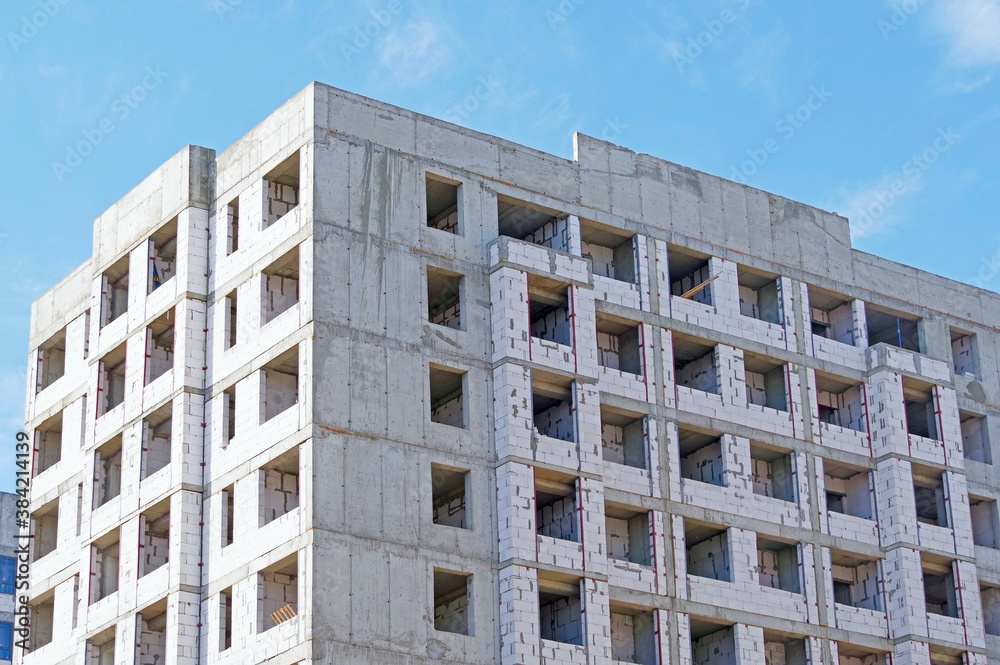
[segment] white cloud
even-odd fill
[[[442,39],[435,23],[429,20],[425,20],[407,24],[387,34],[381,45],[379,63],[397,84],[404,86],[419,83],[445,65],[450,60],[451,52],[446,39]]]
[[[948,39],[950,48],[949,59],[950,64],[963,67],[1000,64],[1000,0],[941,0],[934,5],[934,27]]]
[[[878,179],[864,183],[845,184],[830,193],[822,207],[834,211],[849,219],[852,238],[856,240],[887,233],[906,222],[910,206],[908,200],[923,188],[924,184],[923,178],[906,177],[896,170],[886,173]]]

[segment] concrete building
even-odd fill
[[[14,619],[17,560],[16,550],[18,530],[16,524],[17,501],[20,497],[16,494],[0,492],[0,665],[7,665],[11,663],[16,637],[14,633]]]
[[[186,147],[95,221],[93,257],[34,304],[26,422],[34,438],[32,650],[16,657],[23,664],[408,663],[767,665],[979,664],[1000,661],[1000,528],[991,439],[1000,441],[1000,296],[853,250],[846,218],[578,134],[571,161],[314,83],[225,152]]]

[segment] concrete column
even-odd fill
[[[715,358],[718,384],[724,403],[742,409],[747,408],[746,378],[743,351],[727,345],[720,344],[715,347]]]
[[[920,553],[916,550],[904,547],[887,550],[883,567],[887,617],[890,638],[895,639],[909,635],[918,636],[926,636],[927,629],[926,610],[924,599]],[[926,664],[927,660],[917,661]]]
[[[527,278],[527,274],[512,268],[505,267],[491,273],[490,281],[493,357],[494,362],[507,358],[527,360],[530,354],[529,308]]]
[[[854,346],[860,348],[867,348],[869,345],[865,305],[864,301],[855,299],[850,302],[852,311]]]
[[[883,546],[899,543],[903,543],[916,546],[918,542],[918,525],[911,463],[903,460],[888,458],[879,463],[875,472],[875,480],[878,521],[881,541]]]
[[[745,624],[738,623],[733,626],[735,649],[739,665],[765,665],[764,641],[762,628]]]
[[[785,348],[790,351],[796,351],[796,338],[799,333],[796,322],[795,309],[795,294],[800,290],[795,288],[792,280],[786,277],[779,277],[777,281],[777,288],[782,322],[785,328]],[[808,323],[809,319],[803,319]],[[806,330],[801,332],[805,334]]]
[[[909,455],[909,442],[904,404],[902,381],[898,374],[883,370],[872,374],[868,380],[867,390],[870,433],[874,456],[878,457],[888,454]]]
[[[528,459],[533,459],[532,439],[533,415],[530,370],[523,366],[512,363],[500,364],[493,372],[495,432],[496,455],[499,460],[513,455]]]
[[[711,277],[719,277],[708,286],[712,294],[712,303],[716,313],[729,319],[737,320],[741,316],[737,267],[736,263],[711,256],[709,260],[709,272]]]
[[[540,644],[537,570],[525,567],[509,566],[499,570],[500,606],[499,632],[501,645],[501,665],[540,665]]]
[[[606,575],[608,571],[606,544],[606,521],[604,509],[603,482],[584,477],[577,480],[578,508],[582,516],[581,535],[583,554],[585,558],[587,571],[599,574]]]
[[[669,408],[676,408],[676,388],[673,349],[672,331],[661,329],[660,334],[660,362],[663,372],[663,395],[664,401],[663,405]],[[666,297],[670,297],[668,284],[667,286]]]
[[[727,535],[730,557],[731,581],[735,583],[741,583],[753,585],[759,585],[757,549],[757,536],[755,532],[734,527],[727,530]]]
[[[499,558],[501,562],[516,558],[528,560],[536,560],[536,544],[537,540],[533,473],[532,468],[524,464],[508,462],[497,469],[497,510],[499,549]]]
[[[576,412],[577,437],[579,449],[579,468],[580,472],[600,474],[603,467],[603,445],[600,414],[600,399],[599,392],[594,384],[586,384],[579,382],[574,382],[574,397]]]
[[[608,588],[608,582],[584,578],[581,582],[582,603],[587,652],[587,665],[611,665],[611,627]]]
[[[598,374],[597,342],[595,298],[593,289],[572,285],[570,289],[574,339],[573,344],[576,357],[576,371],[588,377],[596,379]]]
[[[658,239],[653,241],[654,245],[655,264],[656,268],[654,277],[659,305],[658,310],[655,312],[663,316],[671,316],[671,297],[668,264],[668,260],[667,243]]]

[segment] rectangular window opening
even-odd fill
[[[230,649],[233,643],[233,593],[232,586],[220,592],[219,597],[220,641],[219,648],[221,652]]]
[[[809,298],[811,330],[814,335],[852,346],[856,345],[854,311],[851,301],[844,296],[820,288],[812,285],[808,285],[808,294]]]
[[[577,479],[572,476],[544,471],[536,468],[534,480],[535,484],[536,524],[537,534],[561,540],[580,542],[580,516],[577,511]]]
[[[433,520],[434,524],[465,529],[471,528],[467,506],[467,490],[470,471],[431,464]]]
[[[687,574],[727,582],[732,582],[731,557],[727,529],[710,524],[700,523],[685,519],[684,523],[687,566]]]
[[[922,554],[921,559],[926,609],[926,613],[959,618],[957,591],[953,571],[953,562],[935,557]]]
[[[872,504],[870,481],[871,475],[870,470],[844,465],[828,460],[823,460],[827,511],[844,514],[871,520],[874,516]]]
[[[122,343],[103,357],[100,362],[100,380],[99,391],[104,391],[103,399],[100,403],[103,408],[99,415],[107,413],[123,403],[125,395],[126,349],[126,344]]]
[[[175,309],[171,308],[152,322],[147,329],[146,344],[146,355],[145,384],[148,385],[168,372],[173,369],[175,357],[174,350],[175,337],[174,333],[175,315]]]
[[[598,362],[599,366],[639,376],[644,376],[644,352],[642,344],[643,336],[639,324],[597,313],[597,342]]]
[[[659,661],[656,639],[657,631],[654,611],[644,610],[612,604],[610,608],[611,622],[610,628],[612,651],[612,661],[616,663],[631,663],[641,665],[657,665]]]
[[[34,560],[39,560],[56,550],[58,543],[59,499],[54,499],[31,514],[34,551],[33,556]]]
[[[863,384],[850,382],[831,375],[816,372],[817,400],[820,421],[828,425],[832,425],[860,432],[867,432],[867,416],[865,406],[865,395]]]
[[[151,606],[147,607],[138,615],[139,645],[138,663],[154,665],[165,664],[167,615],[165,602],[161,601]]]
[[[978,546],[1000,549],[1000,542],[997,537],[1000,532],[1000,523],[998,515],[997,504],[995,499],[980,497],[969,495],[971,518],[974,544]]]
[[[950,526],[945,484],[944,474],[941,470],[913,465],[913,478],[917,517],[917,521],[921,523],[944,527]]]
[[[646,418],[642,415],[613,409],[602,404],[601,411],[602,452],[604,461],[649,470],[648,448],[646,442]]]
[[[802,586],[800,580],[800,560],[798,543],[778,541],[757,536],[758,579],[761,586],[777,589],[794,593],[802,593]]]
[[[785,364],[754,354],[746,353],[744,357],[747,404],[760,406],[787,412],[789,403],[787,379],[788,370]]]
[[[266,192],[266,200],[264,213],[263,228],[267,229],[295,208],[299,202],[300,171],[299,152],[296,151],[264,177],[264,185]]]
[[[869,346],[873,346],[879,343],[884,343],[917,353],[921,353],[921,347],[919,333],[919,318],[881,308],[865,302],[865,307],[869,341]]]
[[[231,255],[239,249],[239,228],[240,224],[239,205],[239,197],[235,197],[226,207],[227,223],[226,254]]]
[[[298,598],[298,554],[293,554],[258,574],[258,632],[263,632],[280,624],[293,619],[297,616]]]
[[[140,479],[142,480],[156,473],[170,464],[172,444],[172,404],[168,403],[148,416],[143,420],[142,447],[140,465]]]
[[[234,384],[223,391],[223,423],[224,427],[223,438],[223,447],[228,446],[236,435],[236,412],[236,385]]]
[[[45,341],[37,350],[36,394],[46,388],[65,374],[66,328],[65,327]]]
[[[979,378],[978,344],[976,335],[952,329],[950,331],[953,366],[955,374],[974,380]]]
[[[119,531],[116,529],[95,541],[92,547],[92,573],[95,579],[92,588],[91,604],[95,603],[118,591],[120,570],[120,550]]]
[[[609,559],[646,566],[652,566],[650,513],[625,506],[607,503],[605,507],[607,552]]]
[[[538,435],[572,443],[576,443],[576,410],[574,404],[574,391],[572,379],[533,370],[532,375],[532,398],[533,430]]]
[[[538,597],[540,616],[540,633],[542,639],[573,645],[582,646],[586,643],[579,583],[543,583],[540,579]]]
[[[95,452],[95,473],[94,482],[95,488],[94,505],[99,507],[119,496],[121,488],[122,452],[122,435],[120,433],[97,448]]]
[[[434,364],[429,364],[430,422],[461,428],[468,428],[465,399],[466,372]]]
[[[931,384],[903,377],[903,387],[906,415],[907,430],[909,434],[935,440],[940,440],[934,395],[935,387]]]
[[[170,280],[176,274],[177,264],[178,219],[175,217],[153,234],[149,241],[149,249],[150,263],[147,293],[151,293],[160,286]]]
[[[170,517],[169,498],[154,506],[142,514],[140,522],[142,543],[142,549],[140,559],[140,577],[156,570],[169,562],[170,536]]]
[[[300,504],[300,468],[299,449],[296,447],[266,464],[261,470],[262,498],[262,514],[261,527],[298,508]]]
[[[427,173],[425,177],[425,183],[426,223],[428,227],[459,235],[463,235],[460,212],[461,186],[460,182]]]
[[[35,449],[34,456],[34,476],[42,473],[59,462],[62,456],[63,430],[63,412],[59,412],[39,425],[34,432]]]
[[[779,325],[784,323],[779,288],[779,281],[777,275],[756,271],[738,264],[737,273],[741,314],[746,317],[752,318]]]
[[[569,289],[567,284],[542,277],[532,275],[528,282],[530,333],[531,337],[566,346],[573,346],[573,323],[569,301]]]
[[[723,626],[716,623],[691,617],[690,624],[692,665],[738,665],[741,661],[739,652],[736,647],[735,631],[732,625]]]
[[[427,274],[428,319],[431,323],[459,330],[463,329],[462,308],[463,279],[462,275],[434,267],[428,265]]]
[[[87,665],[115,665],[116,661],[115,651],[116,641],[116,635],[115,628],[112,627],[89,639],[87,643],[89,655]]]
[[[750,442],[750,451],[752,470],[753,493],[759,495],[792,502],[796,501],[796,482],[794,458],[791,451],[754,442]]]
[[[593,274],[627,283],[637,283],[638,279],[637,261],[634,235],[622,233],[621,229],[600,225],[590,221],[581,220],[582,255],[591,260]]]
[[[129,255],[126,254],[102,274],[102,308],[101,327],[105,326],[127,312],[128,306],[129,271]]]
[[[262,369],[263,384],[262,388],[263,402],[261,410],[261,423],[266,422],[298,404],[299,392],[299,353],[298,344],[267,363]]]
[[[674,364],[674,376],[676,385],[713,394],[720,394],[720,385],[715,350],[715,346],[701,341],[696,338],[675,334],[672,337]]]
[[[225,330],[225,349],[233,348],[237,343],[238,339],[238,292],[235,288],[224,300],[226,329]]]
[[[553,209],[500,195],[498,199],[498,227],[499,235],[514,238],[567,253],[573,251],[570,236],[570,225],[566,214]]]
[[[44,597],[36,599],[29,604],[30,624],[30,640],[31,650],[36,650],[51,643],[53,638],[54,616],[54,592],[49,592]]]
[[[704,430],[684,425],[678,425],[678,435],[679,453],[681,468],[681,476],[686,479],[724,487],[728,485],[723,457],[722,434],[716,431]]]
[[[262,324],[268,323],[295,306],[299,301],[299,247],[297,246],[284,255],[262,271],[263,296],[262,301]]]
[[[996,636],[1000,636],[1000,587],[989,585],[981,585],[980,588],[983,613],[983,620],[986,634]]]
[[[231,485],[220,492],[219,503],[222,514],[222,527],[221,531],[222,541],[222,547],[226,547],[230,545],[234,542],[234,485]]]
[[[472,628],[472,613],[470,589],[472,588],[472,574],[456,573],[435,569],[433,573],[434,613],[434,627],[436,631],[447,632],[465,635],[473,635]]]
[[[713,306],[713,277],[710,270],[710,256],[671,245],[668,248],[668,261],[670,288],[672,296],[692,300],[708,306]]]
[[[764,662],[768,665],[807,665],[809,661],[805,638],[791,636],[776,631],[764,630]]]
[[[987,419],[983,416],[964,411],[959,412],[963,445],[963,454],[966,459],[988,464],[992,464],[991,447],[989,441]]]

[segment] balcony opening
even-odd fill
[[[842,605],[876,611],[884,611],[880,589],[881,583],[878,560],[839,550],[831,550],[832,575],[834,598],[835,602]]]
[[[95,452],[95,469],[94,484],[95,488],[94,505],[99,507],[119,496],[121,488],[122,452],[122,435],[120,433],[97,448]]]
[[[297,304],[299,300],[299,247],[297,246],[262,271],[263,296],[262,303],[262,323],[266,324]]]
[[[468,428],[465,403],[465,382],[466,372],[430,363],[429,369],[430,415],[431,422],[462,428]]]
[[[91,567],[93,578],[91,605],[118,591],[120,569],[119,530],[115,529],[94,541],[91,550]]]
[[[236,434],[236,386],[235,384],[224,390],[222,395],[223,403],[224,430],[222,439],[224,448],[232,441]]]
[[[426,205],[426,222],[428,227],[437,229],[458,235],[463,235],[460,212],[461,186],[460,182],[427,173],[425,177]]]
[[[599,366],[640,376],[644,375],[642,336],[639,324],[597,313],[597,349]]]
[[[440,525],[466,529],[471,528],[467,506],[469,471],[465,469],[458,469],[436,464],[431,464],[433,523]]]
[[[741,315],[779,325],[783,324],[782,309],[779,292],[779,282],[778,275],[757,271],[738,264],[737,271]]]
[[[809,661],[807,655],[806,639],[782,632],[769,630],[764,630],[764,665],[807,665]]]
[[[903,387],[906,415],[907,430],[909,434],[935,440],[940,440],[934,394],[934,386],[931,384],[903,377]]]
[[[865,396],[863,384],[849,382],[827,374],[816,372],[817,399],[820,421],[824,423],[860,432],[867,432],[867,417],[864,400]]]
[[[100,362],[100,380],[99,391],[103,392],[103,399],[100,403],[103,408],[98,415],[102,415],[111,411],[116,407],[122,404],[125,398],[126,344],[122,343],[103,357]]]
[[[279,220],[298,205],[300,178],[299,151],[296,151],[265,176],[264,183],[267,198],[265,209],[263,228],[266,229]]]
[[[828,460],[823,460],[824,466],[826,497],[826,505],[828,512],[844,514],[866,519],[874,519],[871,494],[870,470],[845,465]]]
[[[88,659],[87,665],[115,665],[116,661],[115,646],[116,648],[116,628],[113,626],[90,638],[87,642],[88,646]]]
[[[988,433],[987,419],[983,416],[964,411],[959,411],[963,447],[963,454],[966,459],[988,464],[992,464],[991,448]]]
[[[54,589],[33,600],[29,605],[30,627],[30,641],[31,651],[39,649],[51,643],[53,639],[54,615]]]
[[[983,621],[986,634],[994,636],[1000,636],[1000,587],[989,585],[981,585],[980,589],[983,614]]]
[[[58,545],[59,500],[54,499],[31,514],[34,549],[33,557],[36,561],[55,551]]]
[[[574,406],[573,381],[568,378],[533,370],[532,375],[532,393],[533,427],[536,434],[572,443],[576,443],[576,410]]]
[[[37,354],[36,394],[42,391],[65,374],[66,334],[65,327],[45,341],[38,349]]]
[[[464,281],[462,275],[434,267],[428,265],[427,274],[428,319],[431,323],[459,330],[464,329],[461,306]]]
[[[261,526],[265,525],[286,514],[298,508],[300,504],[300,487],[299,483],[300,471],[299,448],[295,447],[262,466],[260,473],[261,493]]]
[[[540,639],[580,646],[585,646],[585,632],[579,583],[560,583],[539,579],[538,597],[540,616]]]
[[[788,542],[765,538],[758,536],[757,541],[758,579],[761,586],[777,589],[793,593],[802,593],[802,588],[800,580],[800,567],[799,546],[797,542]]]
[[[139,650],[137,664],[159,665],[165,663],[166,645],[167,609],[166,601],[162,600],[143,609],[139,614]]]
[[[172,404],[168,403],[148,416],[143,420],[142,443],[140,466],[140,479],[144,479],[154,474],[169,465],[171,460],[172,418]]]
[[[791,502],[796,501],[796,481],[794,460],[791,451],[755,442],[750,442],[750,451],[752,471],[753,494],[764,496]]]
[[[974,544],[978,546],[1000,549],[1000,543],[996,535],[1000,532],[1000,517],[998,517],[997,503],[995,499],[986,498],[969,495],[969,500]]]
[[[565,213],[501,195],[498,199],[498,225],[499,235],[519,239],[531,243],[568,253],[573,251],[570,240],[569,223]]]
[[[103,327],[112,322],[127,312],[128,306],[129,274],[129,255],[126,254],[105,271],[102,276],[102,303],[101,326]]]
[[[729,582],[733,581],[727,530],[713,525],[695,522],[691,520],[684,519],[687,567],[687,575],[702,577]]]
[[[952,562],[949,560],[922,553],[921,561],[926,609],[926,613],[959,618],[957,591],[954,578]]]
[[[581,220],[582,255],[591,260],[594,275],[629,283],[638,283],[637,261],[634,235],[623,232],[619,229]]]
[[[42,473],[60,461],[62,456],[63,428],[63,412],[60,412],[41,423],[34,431],[35,450],[34,455],[34,476]]]
[[[267,363],[262,369],[263,387],[263,401],[261,412],[261,423],[269,421],[297,404],[299,395],[299,362],[298,345],[295,345]]]
[[[177,270],[178,219],[175,217],[150,236],[149,243],[149,251],[150,263],[147,288],[147,294],[152,292],[160,286],[173,278]]]
[[[225,349],[233,348],[237,343],[238,339],[238,290],[234,289],[225,299],[223,303],[225,310]]]
[[[888,665],[888,660],[885,653],[881,653],[871,652],[861,647],[842,642],[837,643],[839,656],[839,660],[838,665]]]
[[[713,297],[711,283],[715,278],[710,273],[709,255],[684,249],[670,245],[668,249],[668,257],[669,277],[672,296],[695,301],[708,306],[713,306]]]
[[[649,462],[645,428],[645,416],[611,408],[601,404],[602,453],[604,461],[649,470]]]
[[[655,665],[659,662],[656,638],[657,633],[654,611],[612,604],[610,607],[611,621],[610,631],[611,635],[612,661],[616,663],[631,663],[641,665]]]
[[[695,338],[681,335],[674,333],[673,338],[674,374],[676,385],[713,394],[720,394],[720,389],[715,350],[714,346],[700,341]]]
[[[293,619],[297,616],[298,598],[298,554],[294,553],[284,559],[261,571],[258,575],[257,597],[258,601],[258,632],[263,632],[280,624]]]
[[[921,523],[944,527],[949,527],[947,499],[943,472],[937,469],[913,465],[913,479],[917,516],[917,521]]]
[[[865,303],[866,317],[869,341],[869,345],[873,346],[879,343],[884,343],[917,353],[921,352],[921,347],[919,333],[918,318],[898,312],[885,309]]]
[[[222,512],[221,521],[222,548],[226,547],[232,544],[234,540],[234,528],[235,524],[234,515],[234,495],[235,485],[230,485],[221,491],[218,499],[220,508]]]
[[[465,573],[458,573],[437,569],[433,570],[434,616],[434,630],[465,635],[473,635],[472,626],[472,605],[471,601],[472,575]]]
[[[610,559],[645,566],[652,566],[650,513],[622,505],[607,503],[605,507],[607,554]]]
[[[721,433],[714,431],[700,429],[684,425],[678,425],[678,434],[681,476],[686,479],[710,484],[723,487],[728,485],[723,455]]]
[[[238,250],[239,246],[239,230],[240,224],[239,201],[239,197],[235,197],[226,207],[227,224],[226,251],[227,256],[232,254]]]
[[[741,661],[739,653],[736,648],[735,633],[732,625],[723,625],[691,617],[690,625],[692,665],[738,665]]]
[[[976,334],[962,332],[952,328],[950,332],[953,366],[955,374],[974,380],[979,378],[978,346]]]
[[[787,412],[789,404],[787,378],[787,368],[785,364],[754,354],[746,353],[744,357],[745,363],[745,376],[748,405],[756,405]]]
[[[140,517],[140,532],[142,540],[142,549],[140,557],[140,577],[156,570],[169,562],[170,536],[170,509],[169,498],[146,510]]]
[[[148,385],[171,370],[174,365],[174,338],[175,310],[171,308],[152,322],[147,329],[146,340],[146,353],[145,384]]]
[[[854,332],[855,326],[853,309],[850,300],[843,296],[808,284],[811,330],[814,335],[852,346],[856,343]]]
[[[231,586],[220,592],[219,597],[219,622],[220,626],[219,637],[219,651],[226,651],[232,647],[233,639],[233,590]]]
[[[539,535],[580,543],[580,516],[577,511],[577,502],[576,477],[545,471],[535,468],[535,477],[536,528]]]
[[[569,301],[569,290],[566,284],[545,278],[532,275],[529,280],[528,296],[529,300],[530,332],[532,337],[567,346],[573,346],[573,324]]]

